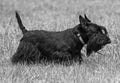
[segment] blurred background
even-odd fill
[[[0,83],[120,83],[120,0],[0,0]],[[99,55],[101,54],[94,53],[89,57],[84,58],[84,62],[80,65],[76,63],[76,64],[67,67],[60,65],[50,65],[46,66],[40,65],[32,65],[28,66],[24,65],[18,65],[20,64],[13,66],[11,63],[10,58],[15,52],[19,44],[19,41],[23,35],[22,35],[21,31],[18,26],[15,16],[15,11],[17,10],[18,11],[25,26],[28,30],[40,30],[57,31],[61,31],[76,26],[79,22],[79,15],[84,15],[85,13],[88,17],[93,22],[106,27],[112,42],[111,44],[106,46],[99,52],[105,55]]]

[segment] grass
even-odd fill
[[[118,0],[0,0],[0,83],[120,83],[120,1]],[[14,10],[18,10],[24,24],[28,30],[40,30],[59,31],[64,30],[68,28],[71,28],[78,24],[79,22],[78,18],[79,14],[83,15],[85,14],[94,22],[98,24],[102,25],[106,27],[109,33],[110,39],[111,37],[112,43],[109,45],[105,46],[105,48],[100,51],[105,56],[97,54],[93,54],[89,57],[83,57],[84,61],[81,65],[75,64],[68,67],[67,67],[60,65],[52,65],[52,64],[47,66],[37,65],[25,66],[27,65],[19,65],[13,66],[10,61],[10,57],[14,54],[18,46],[20,38],[22,37],[22,33],[18,27],[15,17]]]

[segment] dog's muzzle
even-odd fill
[[[111,41],[109,37],[103,34],[94,34],[89,40],[87,46],[87,55],[89,56],[92,52],[96,52],[103,48],[104,46],[111,43]]]

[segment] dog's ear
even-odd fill
[[[79,21],[82,26],[85,26],[87,23],[86,19],[84,19],[80,14],[79,16]]]
[[[90,21],[86,15],[85,13],[84,16],[84,17],[87,22],[91,22],[91,19]]]

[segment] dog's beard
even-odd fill
[[[108,41],[109,39],[106,35],[102,34],[94,34],[89,40],[87,44],[87,49],[86,47],[87,52],[87,56],[91,56],[89,55],[93,52],[96,52],[103,48],[107,43],[108,45]]]

